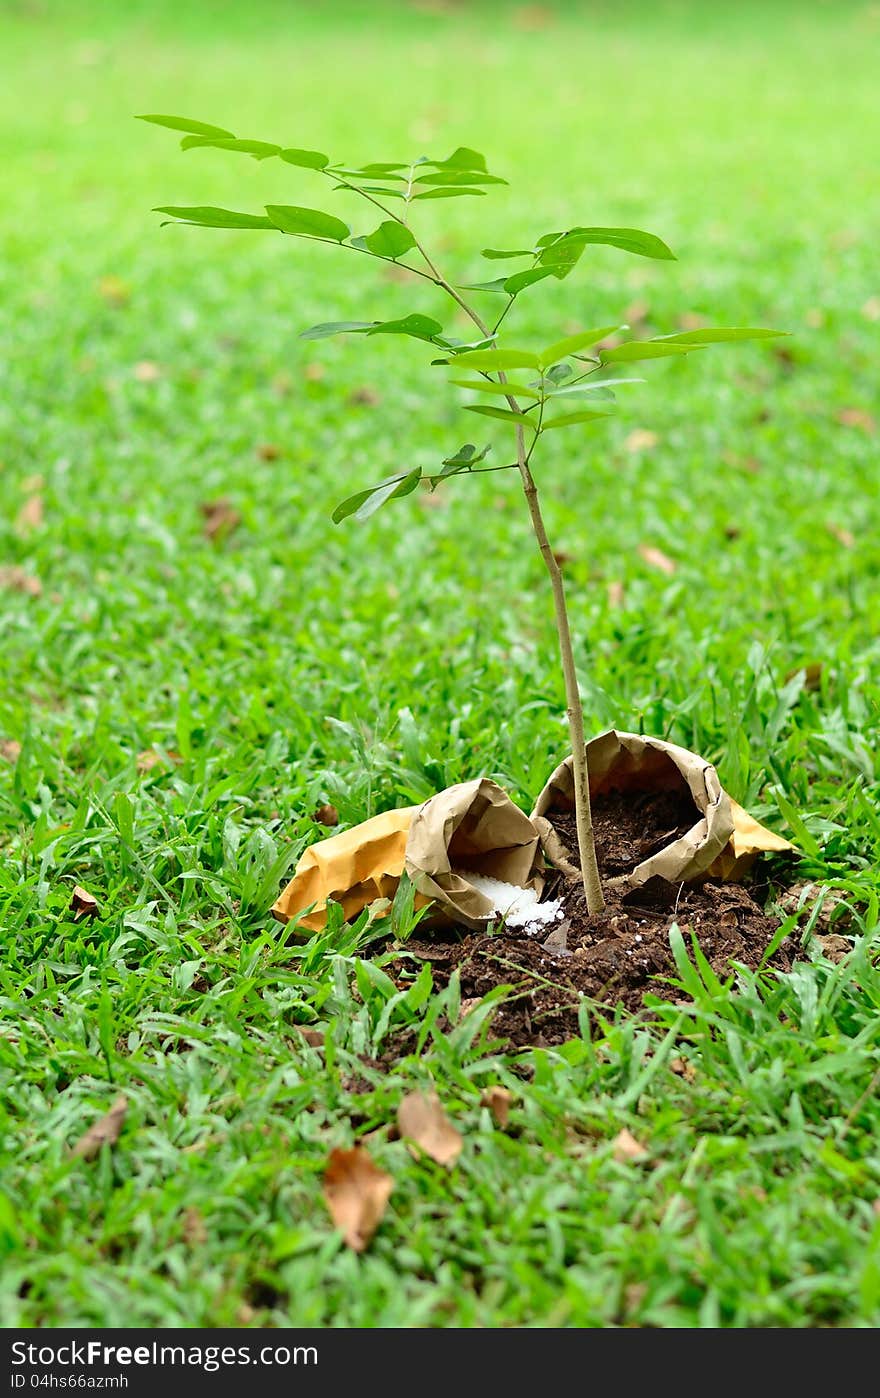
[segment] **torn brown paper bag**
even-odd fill
[[[543,861],[537,832],[528,817],[512,801],[500,786],[485,778],[452,786],[420,805],[387,812],[311,846],[302,855],[289,882],[271,910],[284,923],[299,915],[298,926],[307,931],[321,931],[326,923],[327,900],[341,903],[346,920],[354,917],[377,898],[393,898],[405,867],[416,888],[416,908],[434,903],[428,922],[462,924],[475,928],[485,926],[493,911],[491,903],[467,881],[466,872],[475,872],[541,892]]]
[[[606,881],[606,885],[638,887],[654,876],[672,882],[688,882],[705,876],[730,880],[741,879],[760,851],[790,849],[790,844],[758,824],[724,792],[713,765],[689,750],[656,738],[609,730],[586,743],[591,797],[611,792],[678,791],[690,797],[694,805],[695,822],[684,835],[639,864],[629,874]],[[537,800],[532,815],[549,862],[571,876],[579,872],[563,842],[546,817],[553,809],[571,813],[575,806],[571,756],[555,769]]]
[[[382,813],[359,825],[316,843],[305,850],[297,864],[293,876],[273,906],[272,912],[280,921],[287,922],[311,907],[309,914],[299,918],[298,926],[308,931],[321,931],[326,923],[326,906],[329,898],[341,904],[346,919],[351,919],[376,899],[394,897],[403,869],[407,836],[415,807],[407,807]]]
[[[429,799],[415,811],[406,844],[405,869],[419,894],[436,902],[429,920],[463,924],[474,929],[484,928],[493,914],[493,903],[467,881],[467,872],[477,873],[521,887],[534,889],[539,896],[543,888],[543,862],[538,834],[532,822],[499,785],[485,778],[453,786]]]

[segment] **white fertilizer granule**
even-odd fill
[[[457,871],[468,883],[492,902],[494,913],[504,918],[506,925],[512,928],[523,928],[529,931],[547,926],[558,920],[562,915],[561,900],[540,903],[535,891],[510,884],[494,878],[470,871]]]

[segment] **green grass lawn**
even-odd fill
[[[5,1325],[875,1326],[880,1320],[880,973],[876,966],[880,843],[876,378],[878,341],[877,6],[865,3],[347,4],[54,3],[3,6],[0,160],[0,485],[0,1223],[0,1321]],[[648,227],[672,244],[681,261],[660,264],[597,248],[570,279],[522,298],[510,331],[527,343],[639,315],[656,334],[677,329],[682,314],[790,329],[795,338],[650,366],[610,426],[547,438],[539,477],[553,541],[563,551],[589,732],[612,724],[674,739],[714,760],[730,793],[805,851],[798,875],[833,881],[853,908],[851,952],[836,965],[812,942],[796,971],[658,988],[653,1021],[582,1009],[583,1037],[563,1049],[506,1058],[481,1013],[440,1034],[447,996],[384,1014],[388,983],[357,968],[384,924],[339,929],[293,950],[266,909],[305,844],[321,836],[309,813],[331,800],[347,824],[477,775],[495,776],[526,809],[565,750],[564,708],[548,591],[515,479],[502,473],[394,504],[363,527],[329,523],[337,499],[410,464],[431,467],[474,432],[413,341],[297,340],[310,323],[427,311],[461,332],[433,288],[377,279],[370,264],[275,237],[159,227],[154,204],[320,203],[330,197],[308,172],[204,151],[181,155],[171,134],[130,120],[142,111],[172,111],[360,162],[476,145],[512,185],[486,199],[428,204],[422,224],[461,281],[487,275],[475,251],[580,222]],[[370,1250],[358,1258],[339,1242],[320,1196],[327,1152],[365,1136],[396,1188]],[[454,1168],[416,1161],[391,1130],[402,1094],[432,1082],[466,1143]],[[121,1141],[90,1165],[67,1149],[122,1091],[130,1104]],[[420,1027],[421,1050],[391,1068],[377,1065],[387,1033],[410,1019]],[[242,519],[228,538],[206,539],[202,506],[226,497]],[[506,1133],[479,1101],[493,1082],[514,1093]],[[642,1161],[617,1161],[611,1143],[624,1126],[647,1148]],[[75,883],[99,900],[99,917],[73,920]],[[308,1047],[295,1024],[330,1023],[325,1050]],[[153,748],[180,757],[139,771],[138,755]],[[787,678],[804,665],[821,665],[817,688]],[[644,545],[676,563],[671,576],[645,562]],[[656,433],[656,443],[631,450],[635,429]]]

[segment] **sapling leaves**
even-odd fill
[[[266,214],[274,225],[286,234],[326,239],[340,243],[349,237],[351,231],[348,225],[336,217],[318,210],[296,206],[266,205]]]
[[[419,313],[413,313],[403,318],[377,323],[364,332],[369,335],[382,334],[400,334],[431,342],[442,334],[442,325],[431,318]]]
[[[280,151],[280,158],[287,163],[300,167],[318,170],[324,169],[329,163],[329,157],[320,152],[297,148],[285,148]]]
[[[179,222],[204,227],[232,229],[277,229],[277,225],[265,215],[255,215],[212,206],[158,206],[153,211],[167,214]]]
[[[427,165],[439,168],[449,168],[470,171],[487,171],[487,164],[484,156],[471,148],[463,147],[458,147],[451,155],[444,160],[437,161],[429,160],[422,162]]]
[[[482,250],[481,254],[484,258],[492,260],[498,260],[515,258],[520,257],[531,257],[535,256],[535,251],[530,249],[522,250],[501,250],[488,248]]]
[[[417,245],[415,237],[405,225],[392,220],[382,222],[373,233],[351,239],[352,246],[358,247],[377,255],[395,260]]]
[[[184,138],[181,143],[181,148],[185,150],[201,147],[218,149],[246,154],[258,160],[280,155],[281,149],[280,145],[254,140],[230,138],[226,139],[199,135],[191,135]]]
[[[149,114],[139,115],[135,118],[174,130],[209,137],[234,139],[234,133],[220,127],[186,118],[164,115]]]
[[[320,323],[300,333],[299,338],[306,340],[317,340],[343,333],[365,332],[380,322],[346,321]]]
[[[542,425],[542,430],[567,427],[592,421],[609,415],[613,410],[613,405],[609,404],[607,408],[603,409],[584,410],[564,415],[551,419],[545,418]]]
[[[734,327],[709,327],[700,329],[684,331],[657,337],[659,343],[693,345],[699,346],[720,343],[774,338],[787,335],[789,332],[760,328]]]
[[[499,184],[507,185],[508,181],[500,177],[479,171],[439,169],[431,173],[419,174],[414,182],[422,185],[441,186],[455,186]]]
[[[414,200],[419,200],[468,196],[484,196],[486,192],[484,189],[456,185],[433,187],[422,190],[412,196]]]
[[[550,268],[532,268],[513,274],[505,280],[504,290],[511,296],[516,296],[527,287],[540,281],[553,274]]]
[[[541,395],[538,391],[520,383],[499,383],[494,381],[482,379],[452,379],[450,382],[459,387],[479,392],[503,396],[513,396],[529,398],[538,401]]]
[[[539,357],[542,365],[551,366],[568,357],[597,343],[616,331],[628,329],[626,325],[610,325],[584,331],[554,342],[541,351]]]
[[[599,356],[602,363],[628,362],[654,358],[669,357],[686,354],[702,347],[690,344],[683,345],[665,342],[647,340],[645,341],[631,341],[609,350],[600,350]]]
[[[485,458],[491,449],[490,445],[477,452],[475,445],[471,443],[465,443],[452,455],[448,458],[444,458],[442,464],[446,466],[465,466],[472,467],[477,463]]]
[[[509,408],[502,408],[495,405],[473,404],[464,405],[464,410],[518,424],[536,428],[536,424],[527,416],[523,413],[515,411]]]
[[[391,499],[403,497],[416,489],[422,476],[421,468],[412,471],[397,473],[375,486],[364,489],[343,500],[334,510],[331,517],[334,523],[339,523],[351,515],[360,522],[368,518]]]
[[[489,372],[514,368],[528,368],[537,370],[541,367],[539,357],[525,350],[488,348],[486,349],[469,350],[456,354],[452,360],[446,361],[458,367],[472,368],[485,372]]]

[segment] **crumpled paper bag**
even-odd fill
[[[435,902],[428,922],[484,927],[493,910],[490,902],[454,870],[476,872],[541,892],[543,861],[538,834],[530,820],[499,785],[486,778],[452,786],[420,805],[382,813],[353,828],[312,845],[302,854],[292,877],[271,910],[284,923],[311,907],[312,911],[299,919],[298,927],[306,931],[321,931],[325,925],[328,898],[340,903],[348,920],[376,899],[393,897],[405,868],[416,889],[415,907]]]
[[[491,901],[469,884],[460,871],[478,873],[540,893],[543,889],[543,864],[539,836],[532,822],[497,783],[485,778],[452,786],[427,801],[415,811],[406,844],[405,869],[419,894],[436,901],[436,912],[444,922],[451,921],[479,930],[493,913]]]
[[[630,873],[603,882],[608,886],[637,888],[655,876],[671,882],[689,882],[701,877],[740,879],[761,850],[792,849],[790,844],[758,824],[730,798],[722,788],[714,766],[692,752],[669,742],[611,729],[586,743],[591,797],[614,791],[677,790],[690,795],[695,807],[695,823],[684,835],[636,866]],[[533,809],[532,820],[540,834],[547,859],[570,876],[579,873],[568,850],[546,817],[551,810],[573,811],[575,805],[572,760],[570,756],[552,772]]]

